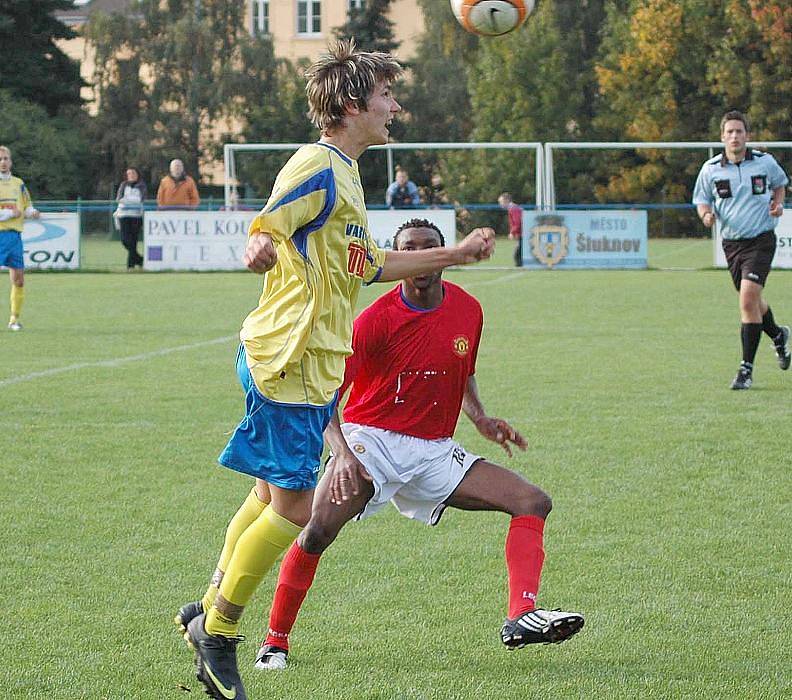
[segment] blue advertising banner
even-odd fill
[[[646,211],[634,210],[586,210],[582,211],[524,211],[522,222],[522,251],[523,267],[539,269],[593,269],[606,268],[643,269],[647,267],[648,244]]]

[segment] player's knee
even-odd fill
[[[337,531],[319,522],[311,520],[300,535],[300,547],[306,552],[310,554],[321,554],[330,546],[337,536]]]
[[[516,500],[513,515],[534,515],[544,519],[548,516],[552,509],[552,499],[548,494],[538,487],[529,483],[526,488],[520,490],[516,496]]]

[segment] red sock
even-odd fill
[[[508,618],[513,619],[524,613],[534,609],[544,560],[543,539],[544,519],[533,515],[524,515],[512,518],[506,542],[505,550],[509,585],[509,607]]]
[[[270,614],[268,634],[264,643],[285,649],[289,649],[288,636],[295,622],[304,599],[312,584],[321,554],[308,554],[295,542],[285,556],[281,564],[277,585]]]

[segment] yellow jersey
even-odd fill
[[[278,262],[265,276],[258,307],[246,317],[240,334],[255,384],[266,398],[281,403],[320,406],[328,404],[343,381],[346,357],[352,353],[351,341],[354,312],[361,284],[374,282],[381,272],[385,253],[377,247],[369,233],[364,197],[357,162],[332,145],[321,142],[301,147],[290,159],[279,173],[267,204],[251,223],[248,234],[268,233],[277,247]]]
[[[16,207],[20,212],[19,216],[4,221],[0,221],[0,232],[9,230],[17,232],[22,232],[24,224],[24,213],[26,209],[32,205],[31,199],[28,191],[23,181],[19,178],[12,175],[7,178],[0,178],[0,208],[9,209]]]

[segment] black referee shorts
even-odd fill
[[[776,238],[774,230],[769,230],[756,237],[748,239],[723,240],[722,244],[734,285],[739,292],[742,279],[747,279],[764,287],[776,250]]]

